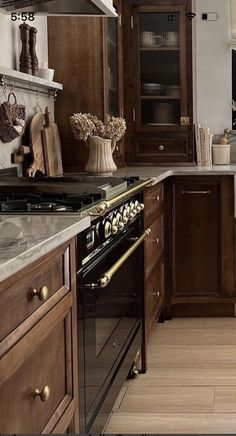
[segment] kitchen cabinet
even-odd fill
[[[49,62],[50,67],[55,69],[55,79],[64,84],[64,90],[58,97],[55,107],[55,116],[61,135],[64,170],[68,172],[84,169],[88,156],[88,149],[83,142],[78,142],[73,138],[68,121],[70,116],[77,112],[91,113],[103,120],[108,116],[124,116],[123,90],[123,52],[121,6],[121,0],[115,0],[114,4],[118,14],[118,18],[71,17],[48,17]],[[118,166],[124,166],[124,142],[121,141],[117,146],[114,156]],[[63,34],[63,39],[57,36]]]
[[[162,183],[144,190],[144,201],[145,205],[144,214],[145,228],[150,228],[151,232],[145,242],[144,249],[144,254],[145,288],[145,300],[144,304],[145,310],[145,335],[147,339],[150,334],[153,327],[160,317],[164,312],[165,299],[164,284],[164,201],[164,187]]]
[[[169,249],[171,269],[168,275],[172,278],[169,284],[168,307],[173,313],[188,316],[199,314],[233,315],[234,311],[233,303],[236,302],[234,261],[235,263],[235,249],[234,242],[235,236],[233,212],[234,203],[233,194],[233,177],[197,177],[176,177],[170,182],[171,190],[171,220],[167,219],[166,224],[170,226],[166,234],[171,235]]]
[[[194,158],[193,146],[192,85],[192,22],[186,16],[191,10],[191,0],[172,1],[168,0],[126,0],[124,4],[124,66],[125,88],[125,117],[127,121],[128,131],[126,137],[126,157],[129,164],[135,163],[146,164],[174,162],[193,162]]]
[[[78,404],[77,363],[76,307],[75,282],[76,273],[75,264],[75,245],[74,240],[58,248],[31,265],[25,268],[0,284],[1,313],[0,322],[0,377],[0,428],[2,433],[66,433],[68,428],[74,433],[78,428]],[[9,418],[9,406],[12,412]]]

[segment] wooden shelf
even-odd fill
[[[166,96],[141,96],[141,99],[144,100],[180,100],[180,97]]]
[[[158,47],[152,46],[154,47],[142,47],[141,46],[140,51],[178,51],[181,49],[178,47]]]
[[[40,92],[44,91],[44,93],[52,91],[55,93],[63,90],[63,84],[51,81],[35,76],[27,74],[14,70],[1,66],[0,67],[0,85],[4,86],[4,84],[10,86],[16,84],[18,85],[14,86],[19,89],[23,89],[29,91],[33,91],[37,90]]]

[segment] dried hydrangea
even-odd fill
[[[104,133],[105,127],[102,121],[101,121],[97,118],[98,117],[90,114],[87,114],[88,119],[93,122],[94,126],[93,134],[94,136],[98,136],[102,137]]]
[[[75,139],[87,141],[90,136],[92,136],[95,129],[95,127],[94,123],[90,120],[88,116],[89,114],[88,114],[77,113],[70,117],[70,123]]]
[[[109,117],[106,123],[105,122],[104,138],[110,139],[117,142],[122,139],[125,133],[126,129],[126,123],[124,119],[123,118],[113,117]]]

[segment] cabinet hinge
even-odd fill
[[[135,17],[131,16],[131,29],[134,29],[134,18]]]
[[[120,13],[118,16],[118,24],[121,28],[122,24],[122,16]]]
[[[132,113],[133,123],[137,122],[136,121],[136,111],[133,107]]]
[[[190,125],[190,117],[181,117],[181,125],[186,126]]]

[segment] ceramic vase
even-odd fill
[[[112,144],[112,140],[108,139],[101,138],[97,136],[94,136],[89,138],[88,144],[89,148],[89,158],[85,168],[86,171],[94,175],[107,176],[111,176],[113,172],[117,170],[117,167],[113,159],[113,153],[115,149],[115,144]]]

